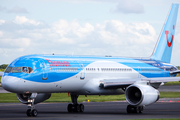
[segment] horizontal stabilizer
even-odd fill
[[[175,70],[177,71],[170,71],[171,76],[173,74],[175,74],[180,73],[180,70]]]

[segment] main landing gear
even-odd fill
[[[78,104],[77,101],[79,95],[75,95],[71,94],[71,99],[73,104],[69,104],[67,107],[68,112],[71,112],[69,113],[74,112],[83,112],[84,110],[84,105],[82,104]]]
[[[143,106],[136,106],[128,105],[127,108],[127,113],[142,113],[143,109]]]
[[[32,117],[30,116],[36,117],[38,115],[38,111],[36,110],[34,105],[34,101],[37,95],[37,93],[32,93],[30,97],[28,97],[28,108],[29,108],[26,113],[28,117]]]

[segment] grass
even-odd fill
[[[84,95],[80,95],[78,98],[78,102],[82,102],[88,100],[90,100],[92,102],[97,102],[112,101],[116,101],[125,100],[125,99],[124,95],[108,95],[104,96],[103,94],[103,96],[93,95],[88,95],[86,98]],[[50,96],[52,97],[45,102],[71,102],[71,98],[67,96],[69,95],[66,93],[54,93]]]
[[[80,95],[78,99],[78,102],[82,102],[85,101],[90,100],[90,102],[97,102],[114,101],[120,101],[125,100],[125,96],[123,95],[105,95],[101,96],[95,95],[90,95],[86,97],[84,95]],[[70,97],[69,98],[67,93],[53,93],[50,98],[51,99],[49,99],[44,102],[71,102],[71,98]],[[0,103],[17,103],[20,101],[18,101],[15,93],[0,93]],[[180,98],[180,92],[160,92],[161,95],[160,98]]]
[[[15,103],[19,102],[17,98],[15,93],[0,93],[0,103]]]
[[[180,98],[180,92],[160,92],[160,98]]]
[[[174,81],[176,82],[168,82],[164,84],[165,86],[174,85],[180,85],[180,82],[178,81]]]
[[[5,69],[0,69],[0,72],[4,72]]]
[[[176,82],[168,82],[164,84],[165,86],[172,85],[180,85],[180,82],[178,81],[174,81]],[[176,76],[176,77],[180,77],[180,76],[179,72]]]
[[[90,95],[86,97],[84,95],[80,95],[78,99],[78,102],[82,102],[88,100],[90,100],[92,102],[97,102],[112,101],[116,101],[125,100],[125,99],[124,95],[112,95],[102,96],[94,95]],[[67,93],[52,93],[50,99],[49,99],[44,102],[71,102],[71,97],[69,97]],[[16,94],[14,93],[0,93],[0,103],[15,103],[20,102],[17,99]]]

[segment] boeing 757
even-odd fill
[[[72,104],[69,104],[67,107],[68,112],[84,112],[84,105],[77,102],[78,96],[81,95],[116,95],[125,94],[125,98],[129,105],[127,107],[127,113],[140,113],[143,111],[143,107],[151,104],[155,102],[159,99],[160,95],[159,91],[157,89],[166,82],[175,81],[180,81],[180,77],[174,77],[180,72],[174,65],[170,64],[176,26],[176,23],[179,5],[174,3],[171,8],[162,30],[159,38],[153,52],[151,56],[147,58],[114,57],[110,56],[100,57],[89,56],[47,55],[39,55],[41,54],[29,55],[23,56],[16,59],[11,63],[9,65],[2,76],[2,87],[6,90],[17,94],[17,97],[20,102],[28,105],[27,116],[37,116],[38,112],[35,108],[35,104],[42,102],[50,98],[51,93],[70,93]]]

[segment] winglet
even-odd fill
[[[179,4],[173,3],[171,9],[167,18],[164,25],[155,48],[151,57],[151,59],[159,60],[163,62],[170,63],[171,59],[172,48],[173,46],[175,32],[177,16],[178,12]]]

